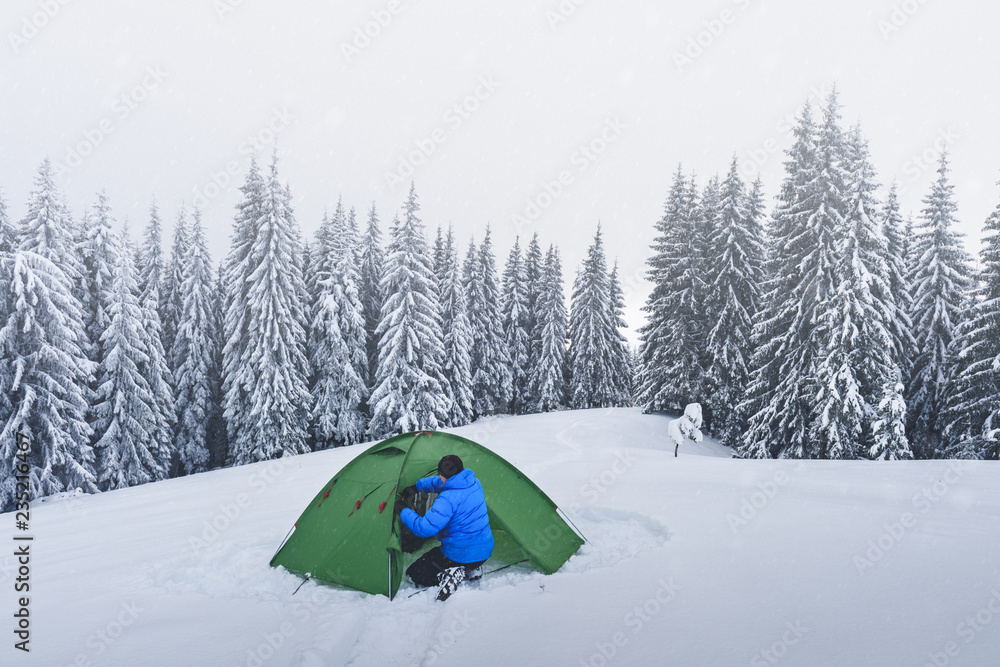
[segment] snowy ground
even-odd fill
[[[619,665],[990,666],[1000,664],[1000,485],[998,464],[737,461],[711,440],[673,455],[665,443],[666,417],[645,415],[636,410],[591,410],[488,420],[455,431],[495,450],[523,470],[572,516],[590,542],[554,576],[513,567],[440,603],[403,585],[396,600],[308,583],[293,597],[299,578],[268,567],[268,560],[309,499],[360,447],[316,453],[286,461],[224,470],[117,492],[37,503],[32,513],[32,652],[14,651],[10,631],[0,653],[2,665],[205,665],[209,666],[348,665]],[[13,558],[0,558],[0,610],[6,615],[15,608]],[[14,516],[0,515],[4,534],[14,533]]]

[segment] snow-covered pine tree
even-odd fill
[[[222,334],[224,330],[225,314],[223,305],[226,301],[223,265],[221,261],[217,269],[213,289],[213,307],[212,312],[214,316],[213,326],[219,337],[215,342],[214,348],[215,356],[212,367],[213,375],[210,384],[214,390],[211,402],[212,409],[206,431],[206,441],[209,452],[209,468],[225,466],[227,457],[228,445],[227,424],[224,416],[225,394],[223,378],[223,347]]]
[[[12,284],[13,254],[17,240],[17,235],[7,216],[6,204],[0,191],[0,328],[5,323],[14,306],[14,295],[9,288]],[[10,397],[4,391],[0,391],[0,429],[6,424],[12,412]],[[13,369],[7,360],[0,356],[0,389],[5,390],[12,384],[12,379],[9,375]],[[5,511],[6,492],[0,482],[0,511]],[[13,477],[11,467],[0,464],[0,473]],[[0,440],[0,448],[5,443]],[[8,452],[13,456],[16,452]]]
[[[240,354],[233,363],[234,375],[227,377],[226,415],[231,429],[230,450],[232,461],[237,465],[307,452],[308,417],[311,404],[307,381],[310,370],[305,348],[304,309],[305,289],[301,273],[301,249],[288,191],[279,181],[275,154],[268,179],[262,179],[253,164],[243,188],[245,198],[238,207],[236,236],[231,257],[234,282],[245,281],[245,291],[231,289],[229,297],[243,300],[244,315],[227,319],[227,347]],[[237,341],[231,336],[240,331],[246,332]]]
[[[433,262],[424,233],[424,226],[417,214],[419,207],[414,187],[412,183],[402,220],[396,219],[392,227],[390,241],[386,255],[381,290],[385,296],[380,321],[376,331],[379,338],[379,360],[375,383],[370,400],[373,414],[369,429],[370,436],[380,438],[391,434],[424,429],[435,429],[446,421],[450,409],[441,364],[444,356],[439,296],[433,269]]]
[[[571,370],[569,392],[570,406],[576,409],[599,407],[611,407],[615,405],[614,375],[612,367],[617,336],[616,321],[613,315],[612,293],[600,226],[599,224],[593,241],[575,279],[573,289],[569,323],[569,364]]]
[[[691,201],[695,203],[695,214],[696,218],[694,229],[698,253],[701,292],[698,296],[704,320],[701,324],[700,337],[707,341],[707,332],[716,315],[711,309],[713,303],[708,294],[711,276],[711,268],[709,263],[716,260],[718,251],[712,244],[716,237],[716,229],[719,219],[722,193],[719,179],[717,174],[711,177],[703,188],[699,198],[693,189],[694,184],[692,179]],[[708,363],[707,349],[703,347],[702,367],[707,370]],[[711,414],[705,414],[704,419],[707,427],[711,426]]]
[[[168,353],[172,350],[182,306],[181,287],[183,280],[183,269],[190,244],[186,209],[182,203],[174,229],[173,241],[169,263],[165,267],[166,271],[162,278],[160,295],[161,299],[160,312],[162,328],[162,340],[164,348]],[[169,359],[171,372],[176,373],[175,359]]]
[[[638,401],[646,411],[681,410],[690,402],[704,402],[704,319],[703,315],[704,277],[701,258],[703,250],[698,224],[699,214],[693,180],[686,179],[679,164],[666,202],[664,214],[656,224],[658,234],[652,246],[653,254],[647,261],[647,276],[654,286],[643,309],[648,315],[646,324],[639,330],[643,363],[639,378]]]
[[[541,354],[541,345],[540,330],[538,326],[539,312],[539,299],[542,292],[542,280],[544,269],[544,258],[536,232],[529,243],[525,255],[524,268],[527,296],[527,310],[525,326],[529,336],[528,351],[528,369],[536,369],[538,360]],[[529,374],[524,401],[526,411],[533,412],[537,410],[538,397],[534,392],[537,382]]]
[[[303,248],[305,270],[303,274],[309,295],[309,302],[310,322],[318,297],[320,275],[324,273],[329,274],[329,267],[324,265],[324,249],[329,247],[329,238],[331,234],[332,220],[327,210],[324,209],[323,217],[311,243],[307,243]],[[312,357],[311,343],[307,343],[307,347]]]
[[[2,191],[0,191],[0,255],[12,253],[17,243],[17,236],[16,231],[8,216],[7,207]]]
[[[908,415],[908,432],[914,455],[920,458],[934,458],[944,455],[943,431],[946,424],[944,413],[955,369],[953,340],[968,304],[968,293],[972,285],[971,259],[963,246],[962,235],[954,230],[956,205],[954,201],[953,186],[949,183],[947,152],[943,151],[940,158],[937,180],[923,201],[925,205],[913,242],[914,272],[911,278],[913,297],[910,316],[914,327],[915,350],[907,395]]]
[[[612,398],[614,405],[620,407],[631,406],[634,392],[634,369],[632,356],[626,336],[621,331],[629,327],[624,318],[625,301],[624,292],[618,274],[618,264],[616,260],[609,278],[610,300],[610,316],[612,324],[613,332],[610,344],[610,359]]]
[[[364,408],[368,395],[366,379],[368,364],[364,313],[360,290],[361,276],[357,258],[357,231],[353,221],[353,208],[348,219],[339,201],[335,215],[322,224],[314,246],[313,266],[315,289],[308,348],[313,371],[311,428],[316,449],[362,442],[366,432],[367,420]]]
[[[0,303],[0,332],[0,418],[0,505],[5,511],[13,508],[16,480],[11,466],[16,462],[16,434],[22,432],[32,440],[28,479],[30,498],[36,498],[71,489],[96,492],[95,458],[90,442],[92,430],[86,420],[87,402],[84,391],[95,369],[82,350],[83,320],[80,303],[73,293],[73,285],[79,282],[83,271],[74,246],[72,225],[65,207],[57,193],[50,162],[46,159],[40,167],[27,205],[28,212],[17,228],[17,247],[12,253],[0,254],[0,284],[4,293]]]
[[[893,338],[890,332],[896,309],[890,288],[887,243],[880,223],[873,217],[878,208],[873,194],[878,187],[859,126],[855,126],[845,138],[842,162],[847,177],[844,182],[847,206],[843,226],[834,230],[837,238],[837,289],[823,316],[826,320],[818,329],[829,337],[825,352],[816,370],[820,383],[818,428],[820,440],[826,439],[824,450],[828,458],[856,458],[863,455],[890,460],[912,458],[908,443],[898,435],[905,431],[905,403],[898,389],[900,373],[896,364]]]
[[[786,173],[768,232],[768,257],[765,269],[764,304],[754,328],[754,355],[745,408],[750,420],[738,455],[755,458],[774,456],[809,458],[824,455],[810,435],[816,413],[817,380],[815,372],[828,337],[820,335],[816,325],[823,319],[819,310],[829,303],[836,287],[836,246],[834,230],[842,222],[846,204],[843,199],[844,173],[837,157],[843,153],[842,134],[837,124],[839,109],[834,95],[823,111],[823,125],[816,127],[810,103],[806,102],[793,130],[795,138],[784,167]]]
[[[141,327],[142,314],[137,295],[138,288],[131,254],[122,248],[123,240],[118,238],[109,312],[110,323],[100,339],[103,352],[98,374],[98,393],[94,413],[95,452],[97,456],[98,480],[102,490],[120,489],[164,478],[166,474],[150,447],[156,423],[153,394],[145,377],[140,374],[140,367],[148,363]]]
[[[568,318],[565,301],[561,263],[558,251],[553,244],[549,246],[544,262],[536,311],[537,315],[535,338],[541,342],[537,359],[532,365],[534,385],[532,392],[536,402],[532,411],[544,412],[553,411],[566,404],[566,388],[564,379],[566,374],[567,340]]]
[[[7,287],[11,284],[12,254],[16,247],[17,241],[16,231],[9,219],[5,201],[0,190],[0,325],[6,321],[8,314],[13,310],[13,295]],[[11,407],[8,396],[0,392],[0,425],[5,424],[10,415]],[[0,377],[0,388],[6,388],[10,383],[10,378]],[[9,370],[4,362],[0,358],[0,371]],[[0,494],[0,511],[3,511],[3,500]],[[9,469],[0,469],[5,474]]]
[[[499,413],[506,409],[512,395],[510,365],[510,358],[504,343],[502,326],[501,297],[491,239],[491,232],[488,225],[485,236],[477,251],[471,244],[463,270],[463,275],[468,301],[468,315],[473,333],[472,356],[472,393],[475,398],[474,417]]]
[[[445,238],[442,228],[439,224],[436,230],[435,238],[431,251],[433,271],[440,285],[444,271],[445,259]]]
[[[175,447],[178,453],[180,467],[184,474],[191,474],[209,469],[208,428],[210,418],[215,408],[212,404],[218,390],[212,385],[219,375],[214,367],[217,357],[217,342],[214,277],[207,248],[199,210],[195,209],[192,224],[188,231],[188,249],[182,268],[182,280],[180,286],[181,307],[171,356],[176,368],[176,407],[177,421]]]
[[[714,255],[707,260],[707,310],[715,315],[708,323],[706,379],[712,391],[708,401],[713,418],[713,431],[728,446],[736,448],[745,428],[745,419],[738,407],[744,399],[753,349],[752,338],[753,323],[760,306],[759,288],[763,275],[764,250],[762,221],[763,209],[760,180],[756,181],[749,195],[739,174],[738,161],[734,155],[728,175],[720,186],[718,212],[709,246]]]
[[[374,201],[368,213],[366,229],[361,241],[360,250],[361,255],[360,266],[360,296],[365,317],[366,345],[368,360],[366,379],[366,386],[372,388],[378,363],[378,338],[375,332],[380,318],[382,304],[384,300],[380,285],[383,273],[384,255],[381,246],[381,233]]]
[[[882,231],[886,241],[886,258],[889,274],[889,285],[891,300],[895,307],[889,327],[889,331],[893,338],[894,358],[901,374],[900,382],[909,377],[909,366],[914,347],[912,324],[909,315],[911,308],[911,296],[907,255],[909,243],[907,236],[911,232],[900,213],[896,183],[893,182],[882,210]]]
[[[174,426],[176,422],[173,385],[174,381],[162,342],[162,324],[159,313],[160,303],[160,291],[164,269],[161,244],[161,222],[157,206],[154,201],[150,208],[150,219],[145,230],[143,242],[139,250],[138,273],[139,302],[143,317],[141,331],[146,337],[147,364],[140,366],[140,374],[147,380],[154,398],[155,426],[151,435],[152,441],[150,447],[165,473],[172,473],[174,469]]]
[[[223,265],[223,293],[224,297],[223,356],[224,419],[227,427],[227,464],[235,463],[235,447],[240,434],[248,432],[251,407],[247,389],[239,379],[248,355],[249,320],[248,297],[249,278],[254,268],[251,253],[260,223],[265,195],[265,182],[260,172],[255,156],[251,156],[248,172],[241,189],[242,197],[237,206],[229,252]]]
[[[101,337],[110,324],[108,310],[111,300],[112,275],[117,262],[113,249],[111,207],[104,191],[97,194],[98,199],[94,205],[92,214],[87,217],[82,231],[84,235],[79,245],[84,268],[83,281],[83,308],[85,323],[86,339],[89,345],[88,357],[98,365],[101,361]]]
[[[504,409],[511,414],[521,414],[525,412],[529,378],[528,372],[529,353],[528,316],[528,300],[526,279],[519,239],[515,239],[515,243],[508,256],[502,277],[501,310],[503,337],[509,360],[510,388],[510,399]]]
[[[451,409],[446,423],[451,426],[458,426],[469,423],[472,419],[473,407],[471,364],[472,331],[467,314],[467,299],[460,271],[457,251],[451,226],[444,238],[437,272],[440,290],[444,352],[443,371],[450,393]]]
[[[137,281],[140,294],[140,301],[145,301],[154,290],[157,295],[157,304],[162,285],[164,266],[162,247],[162,223],[155,199],[150,205],[149,220],[144,231],[142,244],[139,249],[139,258],[137,263],[138,277]]]
[[[970,313],[962,322],[959,335],[954,342],[953,351],[958,367],[947,409],[947,425],[945,433],[946,455],[955,458],[982,458],[992,460],[1000,459],[1000,204],[984,222],[984,244],[982,249],[977,289],[971,300]]]

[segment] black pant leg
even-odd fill
[[[439,575],[452,563],[441,551],[440,547],[434,547],[421,556],[408,567],[406,573],[416,586],[436,586],[439,582]]]

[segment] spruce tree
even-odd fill
[[[182,205],[174,229],[173,243],[169,262],[166,266],[166,272],[162,279],[161,290],[160,314],[162,327],[162,340],[164,349],[168,351],[172,350],[182,306],[181,285],[183,281],[183,269],[190,244],[186,208]],[[170,359],[171,372],[176,373],[175,360]]]
[[[544,261],[537,306],[536,338],[541,342],[537,359],[532,365],[534,382],[532,394],[535,398],[534,410],[540,412],[553,411],[566,404],[566,389],[564,380],[566,373],[567,339],[568,318],[566,308],[560,257],[555,246],[550,245]]]
[[[232,430],[231,457],[236,465],[307,452],[308,417],[311,404],[307,381],[310,370],[305,348],[304,316],[306,292],[301,273],[301,247],[288,189],[279,182],[275,155],[266,181],[254,173],[248,174],[243,201],[238,209],[237,226],[246,223],[247,238],[233,239],[238,258],[245,248],[246,258],[234,267],[234,278],[245,280],[245,293],[235,292],[232,297],[245,299],[242,322],[233,317],[233,324],[239,323],[245,334],[239,341],[229,338],[226,343],[241,351],[232,376],[228,378],[226,414]]]
[[[79,488],[88,493],[97,490],[93,450],[90,443],[91,429],[86,420],[87,402],[84,391],[95,369],[80,347],[84,328],[80,303],[73,294],[72,285],[80,280],[82,272],[73,242],[71,221],[53,182],[51,165],[47,159],[40,167],[28,203],[28,213],[19,225],[16,250],[0,256],[0,308],[5,309],[0,315],[0,392],[4,397],[0,405],[3,422],[0,428],[0,503],[5,510],[12,508],[15,491],[16,434],[23,433],[32,441],[28,477],[30,499]]]
[[[209,469],[208,426],[214,409],[213,402],[217,392],[213,384],[218,375],[214,368],[217,356],[217,338],[213,275],[199,211],[195,208],[192,226],[188,231],[188,249],[182,268],[180,289],[181,305],[171,356],[176,370],[176,407],[177,421],[175,447],[179,455],[179,462],[184,474],[191,474]]]
[[[981,251],[978,285],[972,299],[969,314],[964,320],[953,346],[957,367],[954,389],[947,403],[946,455],[950,457],[996,459],[1000,458],[1000,204],[984,223],[984,245]]]
[[[613,300],[600,226],[598,227],[594,240],[574,282],[569,323],[569,360],[570,370],[569,403],[575,409],[614,406],[616,397],[614,389],[613,352],[617,339],[617,329],[612,306]]]
[[[212,312],[214,317],[213,327],[219,336],[214,345],[214,357],[210,384],[214,391],[211,402],[212,407],[206,431],[206,440],[209,451],[209,468],[224,467],[227,458],[228,446],[227,424],[224,416],[225,395],[223,369],[223,342],[221,338],[225,327],[225,283],[223,265],[220,261],[214,283]]]
[[[842,173],[835,163],[833,151],[837,148],[836,112],[825,114],[826,144],[813,119],[811,106],[806,102],[794,128],[795,140],[785,163],[785,175],[768,233],[768,255],[765,271],[764,304],[753,333],[754,354],[745,408],[748,418],[748,427],[737,455],[758,459],[778,455],[794,458],[811,457],[819,454],[809,441],[815,409],[816,379],[812,370],[818,362],[819,339],[815,325],[819,317],[817,309],[831,297],[835,286],[835,244],[832,228],[842,221],[843,202],[834,200],[842,190]],[[832,175],[823,171],[827,167],[834,167]]]
[[[703,299],[705,294],[702,255],[704,249],[698,227],[699,214],[693,181],[688,181],[679,165],[665,205],[664,214],[656,225],[657,236],[652,246],[653,254],[647,261],[649,268],[647,276],[654,286],[643,310],[648,313],[647,322],[639,331],[641,343],[642,367],[640,373],[638,402],[648,411],[681,410],[690,402],[703,402],[704,386],[704,334]]]
[[[140,293],[140,300],[145,301],[154,290],[158,296],[161,290],[164,268],[162,249],[162,223],[157,205],[154,200],[150,205],[149,218],[143,236],[143,241],[139,249],[138,274],[138,286]]]
[[[504,344],[500,303],[501,299],[489,226],[484,239],[478,249],[471,245],[463,269],[463,275],[468,301],[468,315],[472,329],[473,341],[471,354],[472,362],[472,393],[475,398],[474,417],[500,413],[506,408],[511,396],[510,357]]]
[[[612,404],[619,407],[626,407],[632,404],[634,369],[627,339],[621,331],[629,327],[624,318],[624,311],[625,305],[624,294],[618,274],[618,265],[616,261],[609,277],[610,305],[610,318],[612,325],[612,334],[609,343],[609,361],[611,373]]]
[[[944,412],[949,395],[956,362],[953,344],[959,324],[968,305],[967,294],[971,286],[971,260],[963,246],[960,234],[954,230],[956,205],[954,201],[953,186],[949,183],[947,153],[943,151],[940,160],[937,179],[924,201],[925,206],[913,242],[914,270],[911,280],[913,294],[911,317],[914,329],[915,349],[907,396],[908,414],[908,432],[914,453],[918,458],[934,458],[944,455],[943,430],[946,424]]]
[[[101,336],[102,358],[98,373],[97,402],[94,409],[95,452],[97,456],[100,487],[105,490],[120,489],[164,478],[165,473],[151,446],[156,425],[155,398],[140,368],[149,362],[141,329],[143,316],[137,295],[138,291],[132,254],[121,247],[115,254],[116,258],[109,311],[110,323]],[[125,244],[119,240],[119,247]]]
[[[2,191],[0,191],[0,255],[12,253],[17,244],[17,238],[16,231],[8,216],[7,207]]]
[[[385,261],[381,290],[385,297],[376,333],[379,337],[379,359],[375,384],[370,401],[373,415],[369,428],[370,435],[379,438],[392,434],[424,429],[435,429],[446,420],[450,409],[441,365],[444,354],[442,338],[440,306],[432,259],[424,233],[424,226],[417,214],[419,208],[414,187],[412,183],[402,220],[394,220]]]
[[[368,362],[367,373],[365,377],[367,386],[372,388],[378,363],[378,338],[375,333],[380,317],[384,297],[380,286],[383,273],[384,256],[381,246],[381,233],[374,201],[368,213],[366,229],[361,242],[360,279],[360,294],[365,319],[366,347]]]
[[[110,324],[108,310],[110,306],[112,275],[117,262],[112,246],[113,231],[110,205],[106,195],[103,191],[98,194],[98,199],[93,208],[93,214],[87,217],[85,226],[83,230],[84,236],[79,246],[84,268],[83,305],[88,356],[96,365],[101,362],[101,337]]]
[[[515,239],[515,243],[508,256],[502,278],[501,311],[504,344],[508,354],[510,383],[509,393],[510,399],[504,409],[511,414],[522,414],[525,410],[528,387],[529,338],[528,331],[528,300],[526,278],[519,241]]]
[[[815,437],[827,458],[856,458],[864,454],[881,459],[911,458],[908,444],[896,436],[903,431],[903,397],[897,390],[900,374],[894,359],[895,353],[890,328],[896,311],[890,288],[886,243],[881,224],[873,217],[877,207],[873,193],[878,188],[859,127],[855,127],[846,137],[841,158],[847,176],[845,180],[846,204],[843,227],[835,228],[837,246],[836,289],[830,302],[825,308],[819,332],[828,337],[816,372],[820,389],[814,428]]]
[[[155,425],[151,437],[151,448],[160,465],[159,469],[165,474],[173,472],[175,451],[173,433],[176,420],[173,386],[174,380],[169,367],[168,357],[162,343],[162,325],[159,314],[160,288],[162,283],[163,267],[161,244],[161,224],[157,207],[154,201],[150,209],[150,219],[145,231],[143,244],[139,250],[139,302],[143,319],[140,330],[145,337],[147,360],[145,364],[140,366],[140,374],[147,379],[154,398]]]
[[[539,308],[539,302],[543,288],[542,282],[544,270],[544,257],[539,242],[537,232],[532,237],[525,254],[524,268],[527,297],[527,312],[525,326],[529,336],[528,349],[528,369],[536,369],[541,353],[542,342],[538,323],[540,315]],[[524,402],[527,411],[532,412],[537,410],[538,397],[534,392],[537,383],[529,374]]]
[[[701,342],[702,358],[700,362],[703,372],[707,373],[709,358],[706,344],[708,331],[712,322],[716,322],[717,314],[711,309],[715,305],[709,294],[711,282],[712,263],[716,260],[718,250],[713,244],[716,238],[716,227],[719,223],[722,191],[718,176],[714,175],[706,184],[702,190],[700,198],[692,192],[692,199],[695,203],[695,219],[693,231],[696,244],[698,268],[700,274],[698,284],[700,291],[694,295],[700,305],[701,319],[696,336]],[[706,428],[711,428],[711,405],[709,401],[703,408],[708,408],[704,416]],[[709,391],[708,378],[706,374],[705,379],[705,393]]]
[[[459,265],[457,250],[451,227],[443,240],[438,277],[440,290],[444,351],[443,371],[450,393],[451,409],[446,423],[451,426],[460,426],[468,423],[472,420],[474,398],[472,391],[471,356],[472,332],[467,313],[467,300]]]
[[[725,445],[736,448],[745,429],[745,421],[738,407],[744,398],[749,375],[750,361],[753,353],[752,334],[753,323],[760,306],[759,288],[762,280],[764,259],[761,185],[758,178],[749,195],[739,174],[737,159],[734,155],[729,172],[720,187],[718,212],[709,246],[714,253],[706,265],[708,272],[707,310],[713,314],[708,331],[706,377],[711,393],[709,404],[713,418],[713,430]]]
[[[251,156],[248,172],[241,189],[242,197],[237,206],[229,252],[223,266],[224,299],[223,356],[224,419],[227,427],[227,463],[234,463],[238,441],[245,448],[244,434],[249,433],[251,406],[247,388],[240,378],[249,356],[249,281],[257,260],[251,254],[261,221],[265,195],[265,182],[257,164],[255,156]]]
[[[361,274],[357,259],[357,231],[353,223],[353,208],[349,217],[344,214],[342,205],[338,203],[337,211],[321,228],[316,240],[314,259],[315,297],[309,337],[310,360],[313,372],[311,391],[313,398],[311,421],[315,448],[322,449],[337,445],[351,445],[364,440],[367,423],[364,406],[368,396],[366,379],[368,364],[364,312],[361,296]]]
[[[889,329],[893,339],[893,347],[894,359],[901,373],[900,382],[909,376],[909,367],[914,345],[912,330],[913,326],[908,315],[911,309],[911,295],[907,254],[909,242],[907,237],[910,232],[900,213],[896,182],[892,183],[882,213],[882,229],[886,242],[886,259],[889,276],[889,288],[894,309]]]

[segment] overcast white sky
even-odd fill
[[[633,328],[639,324],[648,286],[643,279],[648,246],[678,161],[704,179],[727,168],[734,151],[751,177],[759,169],[770,202],[781,180],[788,123],[808,97],[820,97],[836,81],[848,124],[860,119],[883,183],[899,179],[905,211],[917,212],[934,174],[935,151],[948,138],[961,224],[975,253],[983,221],[1000,199],[1000,133],[997,129],[1000,7],[991,1],[848,0],[820,3],[791,0],[717,0],[710,2],[611,2],[607,0],[506,0],[499,2],[388,0],[353,2],[227,0],[4,0],[0,20],[0,184],[13,218],[21,218],[35,171],[45,155],[65,167],[60,181],[76,216],[106,188],[119,221],[128,220],[138,238],[155,195],[169,231],[181,202],[201,204],[215,261],[226,252],[234,206],[253,144],[259,144],[267,161],[276,135],[282,175],[292,189],[298,222],[309,235],[339,196],[362,212],[375,202],[386,229],[414,178],[427,227],[453,224],[463,247],[491,222],[501,264],[518,234],[560,244],[568,283],[601,220],[610,256],[619,259]],[[564,184],[551,200],[544,189],[562,175]],[[541,205],[533,220],[525,215],[529,200]]]

